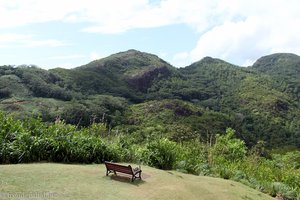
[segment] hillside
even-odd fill
[[[280,89],[289,93],[293,94],[298,101],[299,101],[300,95],[300,79],[299,81],[300,73],[300,57],[294,54],[289,54],[277,53],[279,54],[268,55],[270,56],[265,56],[259,59],[253,64],[253,68],[261,72],[271,75],[277,82]]]
[[[143,180],[130,183],[127,177],[121,176],[105,177],[105,165],[72,165],[44,163],[42,164],[31,164],[9,165],[0,166],[1,185],[0,190],[0,198],[7,199],[7,194],[16,195],[20,194],[27,195],[33,194],[40,195],[53,199],[103,199],[107,200],[116,199],[155,199],[162,200],[166,199],[213,200],[238,200],[242,199],[269,200],[274,199],[267,195],[236,182],[217,178],[189,175],[173,171],[164,171],[152,168],[146,166],[142,166],[143,173],[142,174]]]
[[[78,67],[72,70],[55,69],[50,71],[64,78],[66,86],[74,90],[80,91],[84,94],[91,94],[108,93],[117,96],[122,96],[128,98],[133,101],[141,101],[143,95],[151,85],[153,81],[157,78],[161,79],[166,78],[176,73],[176,70],[170,65],[161,59],[154,55],[140,52],[135,50],[131,50],[124,52],[115,54],[103,59],[96,60],[86,65]]]
[[[46,71],[35,66],[0,66],[0,108],[5,111],[16,112],[18,116],[22,117],[30,115],[39,116],[45,121],[53,121],[57,118],[63,119],[68,123],[86,126],[94,122],[105,122],[111,131],[117,131],[122,130],[128,133],[139,133],[144,132],[146,127],[163,126],[167,122],[166,129],[152,130],[151,134],[157,134],[169,135],[172,139],[180,132],[186,138],[200,137],[206,141],[208,136],[223,132],[228,127],[234,128],[241,139],[245,140],[249,147],[253,146],[260,140],[265,141],[267,146],[276,148],[284,146],[300,148],[300,116],[299,89],[300,78],[299,71],[300,61],[299,56],[292,54],[274,54],[260,58],[252,67],[246,68],[240,67],[215,58],[207,57],[187,67],[177,69],[155,55],[133,50],[127,50],[73,69],[64,69],[58,68]],[[194,111],[183,113],[183,116],[172,118],[176,113],[187,105]],[[149,116],[145,111],[145,107],[150,106],[159,108]]]
[[[228,126],[233,127],[234,123],[230,118],[230,116],[225,114],[206,109],[200,106],[197,106],[189,102],[178,100],[166,99],[168,100],[155,100],[130,106],[124,114],[124,115],[127,120],[120,125],[116,127],[119,131],[128,132],[135,135],[136,138],[140,139],[136,141],[141,141],[153,138],[168,137],[175,141],[180,142],[187,141],[195,139],[199,139],[205,143],[218,133],[224,132]]]

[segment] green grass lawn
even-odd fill
[[[143,173],[142,174],[143,180],[137,180],[132,184],[129,178],[125,176],[115,176],[113,175],[105,176],[106,169],[104,165],[77,165],[65,164],[43,163],[35,164],[0,165],[0,199],[66,199],[74,200],[78,199],[93,200],[97,199],[104,200],[136,199],[140,200],[149,199],[166,199],[171,200],[175,199],[190,200],[194,199],[201,200],[263,200],[274,199],[267,195],[236,182],[217,178],[190,175],[181,173],[174,171],[164,171],[145,166],[142,166]]]

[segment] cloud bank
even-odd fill
[[[80,31],[87,33],[112,34],[121,34],[132,29],[143,28],[154,28],[177,24],[185,24],[191,27],[199,34],[199,39],[192,50],[180,52],[173,56],[172,64],[179,66],[185,66],[206,56],[217,57],[236,64],[249,65],[262,55],[278,52],[289,52],[300,54],[300,14],[299,10],[300,1],[296,0],[285,1],[281,0],[198,0],[163,0],[159,1],[141,0],[129,0],[125,1],[113,0],[106,1],[102,0],[87,0],[83,1],[63,0],[0,0],[0,31],[12,29],[32,24],[57,21],[65,23],[80,23],[85,25]],[[58,46],[64,43],[54,39],[40,41],[34,41],[31,37],[31,46],[47,45]],[[0,34],[0,47],[13,40],[4,34]],[[14,34],[18,41],[27,38],[25,36]],[[177,40],[184,42],[184,37]]]

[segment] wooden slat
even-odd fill
[[[132,169],[130,165],[129,166],[125,166],[112,163],[106,162],[105,163],[106,167],[109,171],[110,170],[123,173],[127,174],[131,174],[132,175],[133,173]]]
[[[133,182],[136,178],[142,179],[141,178],[141,171],[142,173],[141,169],[135,170],[134,171],[130,165],[126,166],[113,163],[109,162],[106,162],[105,160],[105,165],[107,169],[107,171],[106,175],[107,175],[112,172],[118,172],[132,175],[131,181]],[[138,174],[140,176],[135,176]]]

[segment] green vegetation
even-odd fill
[[[294,95],[294,97],[298,99],[299,101],[300,95],[299,97],[300,81],[299,82],[300,67],[299,69],[300,63],[299,58],[297,55],[293,54],[272,54],[274,55],[265,56],[261,58],[255,63],[254,62],[253,68],[261,72],[271,75],[276,81],[278,85],[278,86],[281,90]]]
[[[300,113],[299,88],[300,76],[299,71],[300,57],[292,54],[274,54],[260,58],[253,66],[245,68],[236,66],[218,59],[207,57],[187,67],[178,69],[154,55],[132,50],[128,50],[73,69],[64,69],[58,68],[46,71],[35,66],[0,66],[0,109],[5,112],[0,112],[0,162],[4,164],[44,161],[74,163],[101,163],[105,160],[125,162],[141,163],[161,169],[174,169],[187,173],[220,177],[235,180],[273,196],[280,195],[287,199],[299,199],[299,183]]]
[[[54,123],[45,123],[38,119],[30,118],[22,120],[18,120],[1,112],[0,119],[1,124],[0,147],[0,161],[5,164],[44,161],[53,162],[76,163],[101,163],[106,160],[112,160],[116,162],[131,162],[141,164],[146,164],[161,169],[175,169],[180,171],[197,175],[206,175],[239,181],[251,187],[274,196],[281,195],[288,199],[299,199],[300,189],[299,185],[300,173],[300,152],[296,151],[280,154],[270,153],[269,158],[263,157],[265,151],[263,144],[259,144],[252,149],[248,150],[243,141],[235,137],[234,130],[228,128],[225,134],[216,135],[212,143],[204,143],[196,139],[178,142],[172,141],[172,135],[162,135],[148,137],[142,140],[134,134],[126,134],[108,131],[103,123],[95,123],[88,127],[83,127],[79,128],[73,125],[68,125],[61,121],[57,121]]]
[[[196,132],[203,138],[208,138],[220,131],[224,131],[227,126],[235,129],[239,138],[244,140],[249,148],[253,146],[262,139],[268,148],[280,148],[284,147],[300,148],[300,136],[299,69],[300,57],[292,54],[275,54],[261,58],[252,67],[242,68],[220,60],[207,57],[198,62],[181,69],[176,69],[161,59],[154,55],[132,50],[128,50],[71,70],[58,68],[47,71],[40,69],[35,66],[0,66],[0,108],[5,111],[18,113],[20,117],[36,115],[42,117],[43,121],[54,121],[57,117],[69,123],[81,126],[87,126],[95,122],[105,122],[112,130],[121,125],[128,126],[129,133],[141,128],[129,122],[135,113],[140,113],[139,109],[144,109],[136,103],[147,103],[151,100],[155,100],[155,104],[175,104],[171,100],[177,99],[193,104],[193,109],[193,113],[183,113],[184,117],[179,123],[187,126],[173,127],[174,130],[183,130],[176,136],[188,139]],[[141,118],[143,126],[156,127],[156,121]],[[156,118],[156,115],[167,114],[166,109],[179,109],[176,105],[154,113],[151,118]],[[162,121],[169,119],[160,116]],[[194,110],[201,110],[197,115]]]

